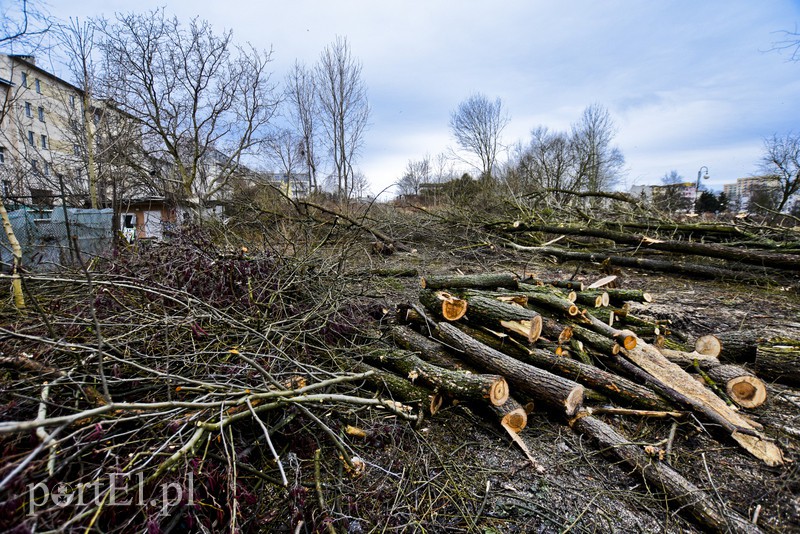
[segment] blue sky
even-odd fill
[[[502,135],[506,145],[528,140],[530,129],[540,125],[566,131],[589,104],[597,103],[607,108],[617,125],[616,142],[627,160],[622,188],[656,182],[673,169],[692,182],[703,165],[709,168],[711,188],[757,173],[764,137],[800,130],[800,62],[789,62],[788,53],[771,50],[784,31],[796,31],[800,22],[800,0],[619,0],[538,1],[412,0],[390,2],[375,0],[221,2],[128,0],[51,0],[48,10],[56,17],[113,16],[114,12],[143,12],[166,4],[166,11],[184,20],[197,16],[210,21],[217,29],[233,29],[235,40],[273,49],[274,80],[281,80],[295,59],[313,65],[323,48],[340,35],[348,38],[353,55],[361,61],[372,110],[371,124],[358,166],[367,176],[376,194],[401,177],[408,160],[441,153],[454,145],[448,126],[449,115],[463,99],[476,92],[501,99],[512,120]]]

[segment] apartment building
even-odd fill
[[[57,190],[58,182],[55,173],[72,176],[83,173],[79,136],[76,125],[81,123],[82,93],[80,89],[37,66],[34,57],[0,54],[0,177],[3,197],[41,201],[46,200],[47,192]]]
[[[759,190],[772,189],[776,189],[780,187],[780,182],[777,177],[765,176],[755,176],[751,177],[738,178],[735,183],[729,184],[724,184],[723,189],[725,194],[729,201],[730,205],[745,208],[749,202],[753,192]]]

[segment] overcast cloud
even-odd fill
[[[764,137],[800,130],[800,63],[788,62],[788,53],[770,50],[786,30],[794,31],[800,21],[800,2],[787,0],[655,1],[529,1],[419,0],[387,2],[378,0],[211,2],[175,0],[166,3],[166,11],[186,21],[195,16],[208,20],[219,30],[232,28],[235,40],[273,49],[275,80],[281,80],[295,60],[313,65],[323,48],[339,36],[347,36],[353,55],[361,61],[372,110],[371,123],[358,167],[367,175],[375,194],[399,179],[409,159],[435,156],[453,145],[448,126],[450,112],[471,93],[482,92],[491,98],[500,97],[512,119],[503,136],[507,146],[528,138],[531,129],[541,124],[555,130],[567,130],[587,106],[596,102],[609,110],[618,127],[616,142],[627,160],[624,187],[657,182],[672,169],[694,181],[701,166],[709,167],[711,188],[757,173]],[[112,16],[116,12],[142,12],[165,4],[164,0],[52,0],[49,11],[58,18]]]

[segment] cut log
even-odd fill
[[[535,342],[541,334],[542,328],[542,317],[536,312],[524,307],[490,298],[479,296],[467,296],[468,310],[467,320],[471,323],[495,329],[501,328],[521,336],[529,343]]]
[[[606,290],[611,302],[621,304],[630,301],[642,303],[648,303],[652,302],[652,298],[651,294],[643,290],[631,289],[610,288]]]
[[[771,466],[783,465],[784,461],[782,452],[775,444],[767,440],[756,431],[747,419],[732,409],[721,399],[695,380],[678,365],[671,362],[655,348],[640,341],[636,347],[625,352],[626,356],[634,363],[648,374],[663,384],[690,400],[695,411],[710,418],[715,422],[723,423],[733,439],[754,456]]]
[[[670,508],[678,508],[685,514],[692,517],[704,530],[722,533],[732,532],[743,534],[756,534],[761,532],[759,528],[732,510],[720,513],[719,503],[664,462],[655,461],[644,452],[641,446],[634,444],[596,417],[589,415],[577,417],[571,421],[571,427],[577,432],[588,437],[598,449],[623,461],[632,468],[653,487],[663,492],[669,502],[674,503]]]
[[[578,325],[573,325],[571,329],[573,337],[579,340],[596,351],[602,354],[611,355],[618,354],[621,349],[619,343],[603,335]]]
[[[499,407],[507,401],[509,394],[508,384],[502,376],[485,374],[479,375],[444,369],[424,361],[412,352],[403,350],[375,350],[363,355],[371,363],[390,367],[406,375],[413,384],[417,379],[433,386],[455,398],[480,402],[486,402]]]
[[[600,264],[606,263],[614,266],[627,267],[674,274],[681,274],[695,277],[758,283],[770,285],[775,283],[774,277],[742,270],[736,270],[731,267],[723,268],[706,265],[646,258],[610,255],[603,253],[581,252],[554,247],[537,247],[523,246],[513,243],[508,244],[516,250],[526,251],[554,257],[564,261],[590,262]]]
[[[757,376],[770,380],[793,386],[800,386],[800,340],[776,336],[762,333],[743,331],[719,333],[715,335],[721,346],[719,356],[720,360],[735,363],[748,363]]]
[[[526,409],[517,401],[512,396],[501,406],[490,405],[492,411],[499,419],[501,425],[517,434],[523,430],[527,425],[527,417],[528,413]]]
[[[755,408],[760,406],[767,400],[767,389],[765,383],[753,374],[740,366],[736,365],[718,365],[704,370],[715,382],[723,385],[728,396],[738,405],[744,408]]]
[[[529,364],[577,382],[602,394],[611,399],[625,404],[652,410],[670,410],[671,407],[667,401],[646,387],[618,375],[581,362],[558,356],[539,348],[527,348],[511,339],[503,339],[490,333],[462,325],[456,324],[464,333],[488,346]]]
[[[430,391],[390,372],[375,367],[366,363],[349,358],[337,357],[336,360],[341,366],[345,366],[349,372],[360,373],[365,373],[369,371],[373,373],[365,378],[363,381],[373,388],[390,396],[393,400],[408,404],[424,403],[431,395]]]
[[[421,288],[432,290],[441,289],[472,288],[481,288],[492,289],[501,287],[513,289],[516,289],[518,284],[518,278],[514,275],[510,273],[485,273],[487,274],[453,275],[428,276],[420,278]]]
[[[447,323],[440,323],[437,328],[437,336],[453,348],[462,352],[464,356],[473,366],[504,376],[515,390],[532,397],[537,401],[569,416],[574,415],[582,404],[584,387],[577,383],[524,363],[479,342],[462,332],[454,325]]]
[[[571,301],[562,296],[557,295],[551,292],[542,292],[538,290],[538,286],[533,286],[526,284],[519,284],[519,288],[529,299],[529,306],[539,307],[542,306],[552,310],[560,312],[570,316],[578,315],[580,312],[579,308]]]
[[[716,384],[723,388],[732,401],[744,408],[754,408],[763,404],[767,397],[767,389],[763,381],[746,369],[740,366],[731,364],[725,365],[720,362],[718,358],[694,352],[689,353],[670,349],[660,348],[661,353],[671,361],[687,369],[693,368],[696,363]]]
[[[419,354],[421,358],[433,364],[446,369],[455,370],[467,370],[464,363],[450,354],[441,344],[415,331],[407,326],[398,325],[394,326],[390,329],[390,335],[395,344],[404,349],[412,351]]]
[[[620,232],[594,227],[555,226],[536,224],[515,224],[511,227],[506,228],[506,232],[522,232],[533,231],[557,234],[579,235],[611,240],[617,243],[629,244],[646,249],[658,250],[687,255],[696,255],[706,257],[711,257],[763,267],[779,268],[794,271],[800,271],[800,263],[796,255],[775,253],[746,248],[740,248],[710,243],[703,243],[684,240],[665,240],[655,239],[639,234]]]
[[[524,283],[531,285],[538,285],[547,286],[547,285],[562,289],[566,289],[570,291],[584,291],[584,285],[582,281],[568,280],[544,279],[534,277],[524,278]]]
[[[442,318],[448,321],[455,321],[462,318],[467,313],[467,302],[449,293],[442,291],[432,291],[422,290],[419,297],[421,303],[429,310],[433,312],[438,318]]]
[[[576,298],[574,302],[576,302],[596,308],[599,308],[608,306],[610,302],[610,297],[608,291],[589,290],[576,293]]]

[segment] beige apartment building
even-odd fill
[[[55,176],[59,173],[71,179],[84,175],[81,137],[82,93],[80,89],[37,66],[34,57],[0,54],[0,176],[3,196],[30,200],[42,200],[47,192],[58,191],[58,181]]]
[[[730,205],[742,208],[746,208],[752,194],[755,190],[772,189],[776,189],[780,187],[780,183],[777,177],[766,176],[749,177],[738,178],[736,182],[731,184],[724,184],[723,189]]]

